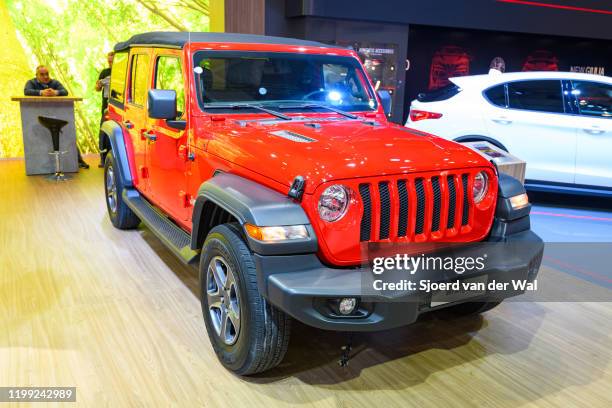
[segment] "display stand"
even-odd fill
[[[526,162],[516,157],[496,146],[486,141],[479,141],[475,142],[471,142],[461,143],[476,151],[488,160],[494,162],[501,173],[505,173],[515,178],[524,183],[525,179],[526,166]]]
[[[39,115],[68,121],[68,125],[63,128],[60,137],[60,151],[65,152],[60,158],[61,170],[66,173],[78,172],[74,103],[83,100],[78,97],[54,97],[32,96],[11,97],[11,101],[18,101],[20,105],[25,162],[27,175],[50,174],[55,172],[55,158],[48,153],[53,151],[52,139],[48,129],[42,126],[38,120]]]

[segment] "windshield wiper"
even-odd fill
[[[204,109],[231,109],[235,110],[242,109],[252,109],[261,111],[285,120],[292,120],[292,118],[279,112],[269,109],[263,107],[259,105],[247,104],[228,104],[224,105],[204,105]]]
[[[330,111],[334,112],[351,119],[357,119],[358,116],[342,110],[322,104],[308,103],[309,104],[289,105],[278,105],[278,109],[302,109],[315,108],[326,109]]]

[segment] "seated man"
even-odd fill
[[[47,66],[41,65],[36,68],[36,77],[27,82],[24,89],[24,94],[27,96],[67,96],[68,92],[59,81],[50,78],[49,72]]]
[[[43,65],[39,65],[36,69],[36,77],[27,82],[24,89],[24,95],[29,96],[44,96],[48,97],[59,96],[67,96],[68,92],[59,81],[50,78],[49,71],[47,67]],[[83,159],[80,152],[77,147],[79,167],[87,169],[89,166]]]

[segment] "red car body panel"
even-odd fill
[[[351,205],[346,215],[338,221],[331,223],[320,220],[317,210],[317,203],[325,188],[336,182],[329,182],[322,184],[315,193],[304,198],[304,206],[313,224],[317,236],[325,238],[319,241],[319,256],[330,264],[341,265],[354,265],[367,261],[367,246],[368,242],[385,243],[398,243],[402,244],[432,242],[446,243],[465,242],[475,242],[483,240],[488,234],[492,224],[497,196],[497,183],[492,168],[486,166],[438,171],[412,172],[408,174],[388,175],[348,180],[341,182],[351,190]],[[412,187],[416,178],[423,178],[427,203],[423,233],[418,235],[413,232],[416,218],[416,205],[409,205],[408,228],[409,234],[402,237],[397,236],[399,212],[397,207],[391,205],[389,237],[384,239],[379,238],[380,217],[372,216],[372,238],[367,242],[360,242],[360,223],[363,212],[363,205],[357,193],[359,184],[368,183],[372,185],[375,197],[380,182],[389,182],[391,202],[398,202],[398,192],[394,181],[403,180]],[[430,178],[438,176],[443,179],[448,175],[468,172],[473,175],[480,171],[486,171],[492,181],[487,195],[479,205],[474,205],[471,194],[468,198],[470,202],[469,225],[461,226],[460,217],[456,217],[452,229],[440,224],[439,231],[431,232],[432,208],[432,190]],[[415,188],[407,188],[410,203],[416,203]],[[373,214],[378,214],[380,210],[379,201],[372,199]],[[440,218],[447,219],[448,208],[442,205]],[[442,195],[447,194],[447,187],[442,183]],[[472,191],[471,180],[467,191]],[[460,203],[464,197],[460,196],[457,201]],[[462,212],[462,207],[457,212]]]
[[[487,161],[479,154],[458,144],[433,136],[422,136],[411,133],[409,129],[394,125],[373,126],[358,120],[339,119],[336,114],[337,121],[318,121],[322,126],[318,129],[307,127],[303,123],[275,121],[273,125],[252,122],[241,128],[232,119],[217,127],[207,149],[210,154],[227,158],[237,165],[254,170],[267,177],[274,179],[288,187],[298,174],[306,179],[306,194],[312,194],[317,186],[326,181],[350,179],[380,175],[405,174],[427,170],[441,170],[479,166],[487,166]],[[279,131],[287,131],[313,139],[313,143],[298,143],[273,134]],[[266,160],[265,166],[261,161]]]

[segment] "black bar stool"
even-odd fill
[[[51,178],[57,181],[67,180],[67,178],[62,171],[60,164],[60,155],[65,154],[66,151],[60,152],[60,141],[59,137],[63,127],[67,125],[70,122],[52,117],[38,116],[38,120],[41,125],[49,130],[52,138],[53,147],[53,151],[48,154],[55,156],[55,174]]]

